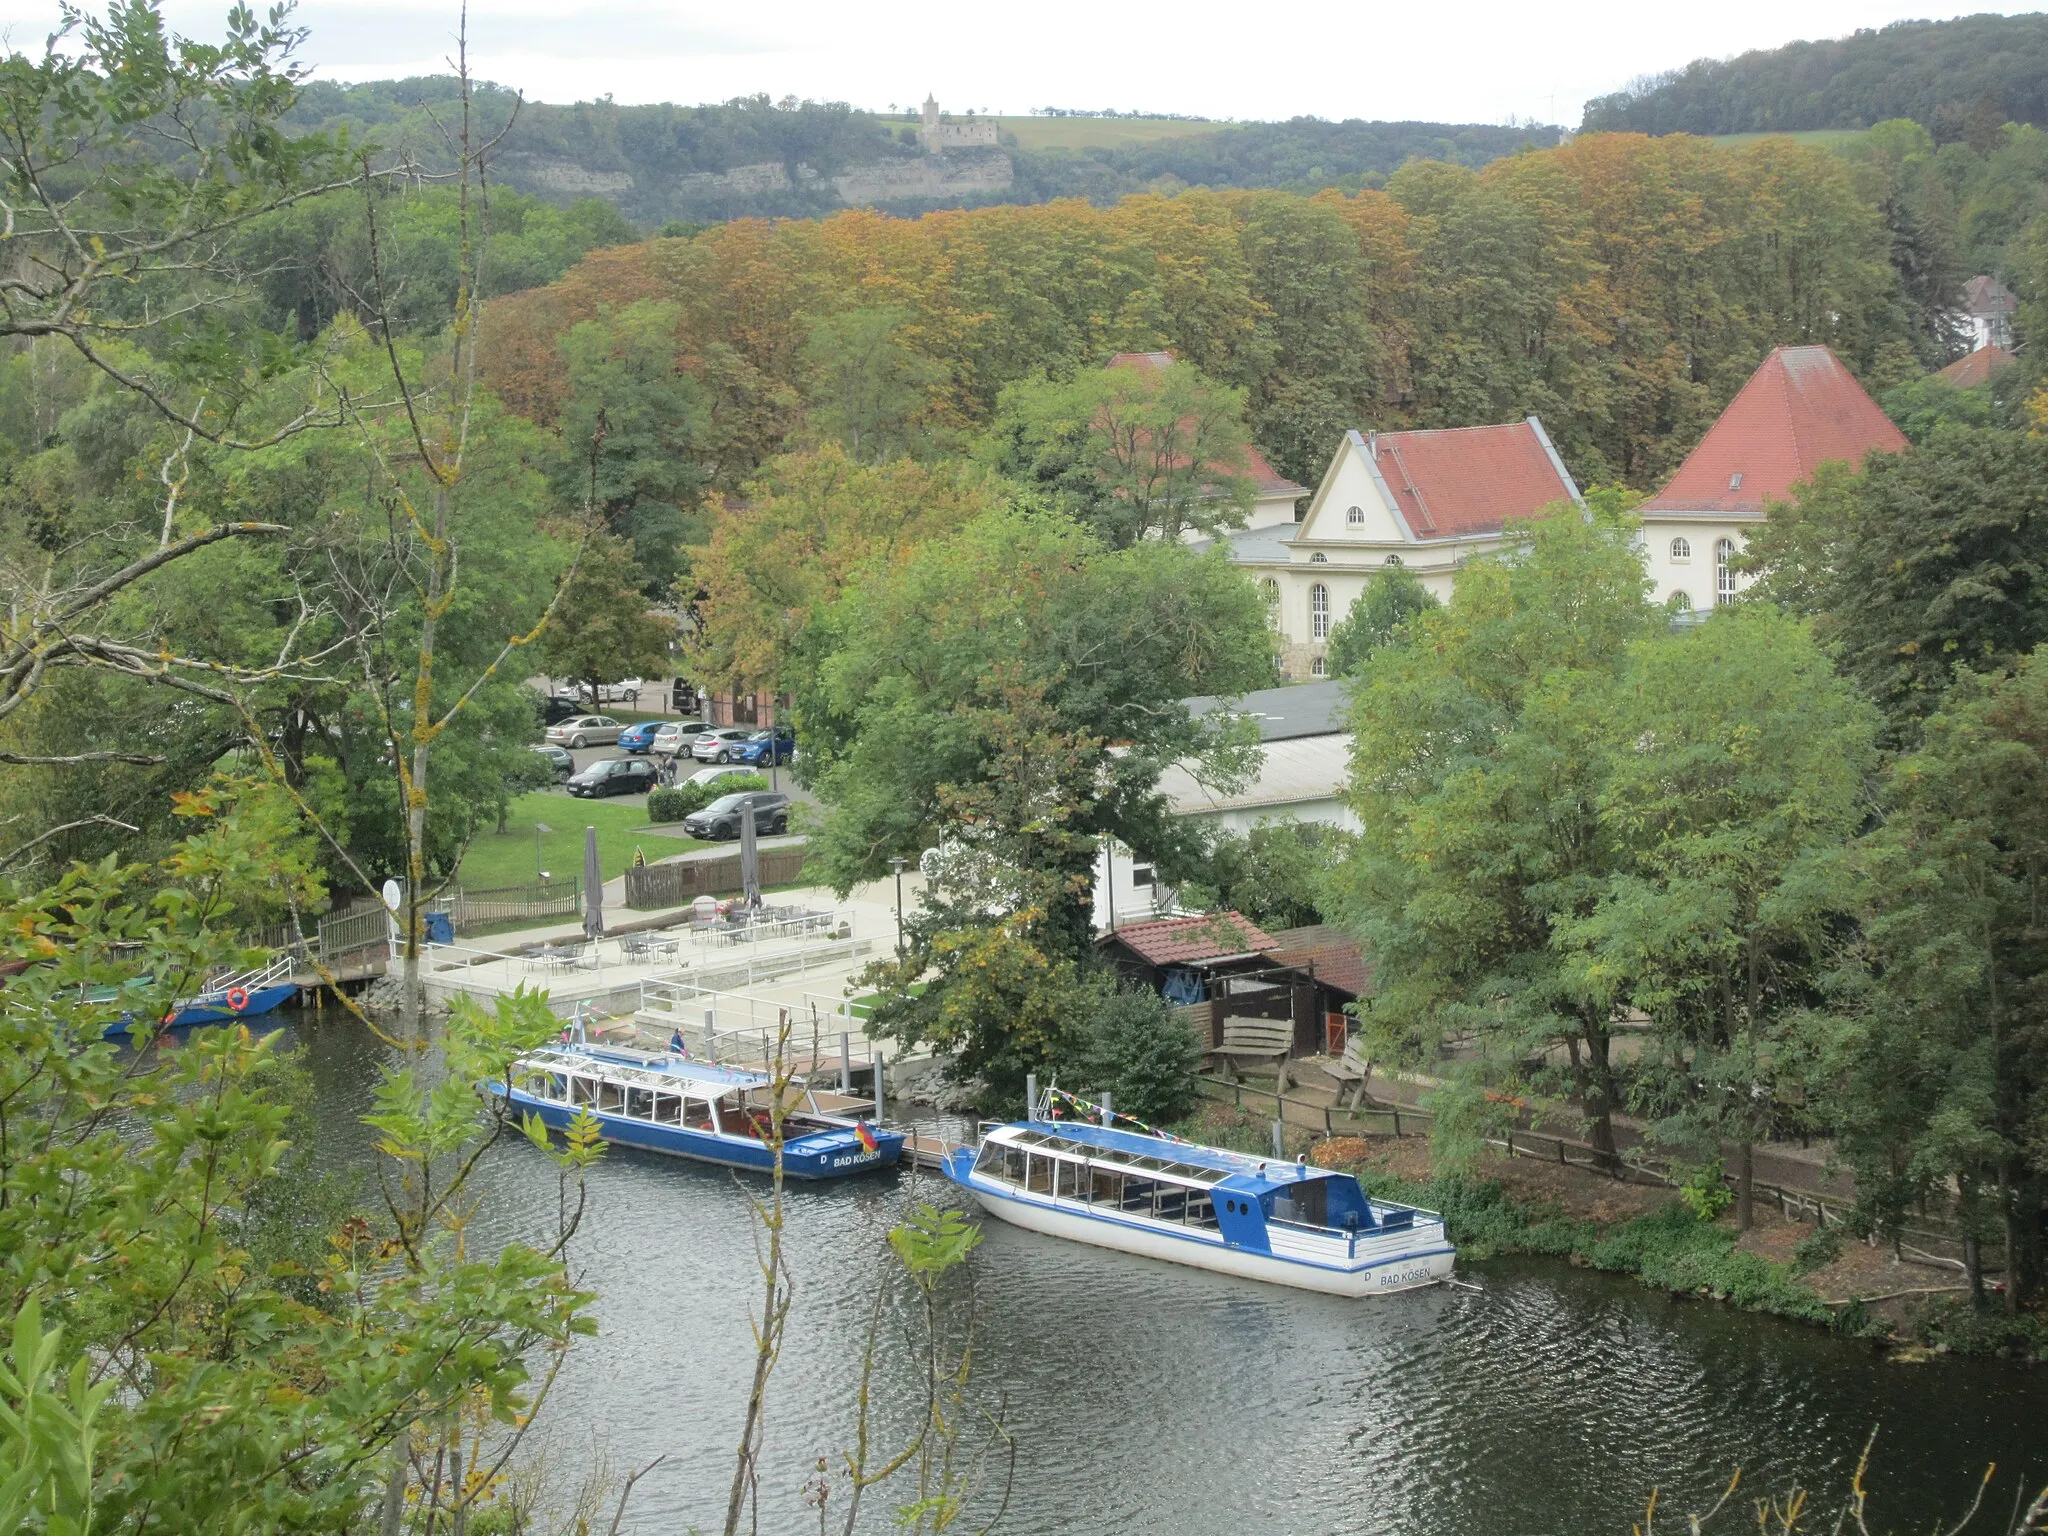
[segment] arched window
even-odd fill
[[[1731,567],[1731,562],[1736,552],[1733,540],[1723,537],[1715,545],[1716,571],[1716,598],[1717,606],[1731,603],[1736,594],[1736,574]]]
[[[1327,563],[1327,555],[1322,552],[1318,551],[1312,553],[1310,557],[1310,563]]]
[[[1670,547],[1670,557],[1674,563],[1684,563],[1689,562],[1691,555],[1691,548],[1688,540],[1682,537],[1677,537],[1672,539]]]
[[[1330,605],[1328,588],[1319,582],[1311,586],[1309,594],[1311,625],[1311,639],[1322,640],[1328,637],[1330,626]]]
[[[1404,562],[1401,556],[1397,554],[1390,554],[1385,557],[1384,564],[1388,566],[1402,566]]]
[[[1366,520],[1364,509],[1360,506],[1355,505],[1348,508],[1346,518],[1348,526],[1356,527],[1363,526]]]
[[[1279,585],[1276,579],[1270,577],[1262,579],[1260,584],[1263,596],[1268,603],[1277,602],[1279,595]]]
[[[1675,611],[1682,613],[1691,612],[1692,604],[1689,594],[1683,591],[1673,592],[1671,604]]]
[[[1327,668],[1325,658],[1319,655],[1312,659],[1310,671],[1312,677],[1322,678],[1327,676]]]

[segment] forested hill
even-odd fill
[[[1945,21],[1908,21],[1838,39],[1798,42],[1725,60],[1702,60],[1587,104],[1584,131],[1717,134],[1863,128],[1887,119],[1910,118],[1930,128],[1941,141],[1993,137],[2005,121],[2048,125],[2048,15],[1999,16],[1986,14]]]
[[[1413,158],[1437,159],[1477,167],[1526,147],[1555,144],[1556,130],[1425,123],[1326,122],[1313,119],[1236,125],[1190,124],[1188,135],[1122,143],[1111,122],[1099,147],[1027,149],[1006,132],[1001,148],[925,155],[912,122],[834,103],[772,102],[764,96],[705,106],[525,103],[487,86],[473,98],[482,128],[492,132],[511,124],[497,157],[498,176],[511,188],[559,202],[600,196],[647,229],[750,215],[809,216],[857,205],[912,212],[935,207],[1037,202],[1073,195],[1106,202],[1131,192],[1182,186],[1353,190],[1376,185]],[[380,142],[434,164],[443,154],[443,129],[457,103],[451,76],[353,84],[309,83],[292,115],[296,126],[367,130]]]

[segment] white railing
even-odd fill
[[[788,1055],[791,1066],[815,1087],[848,1091],[856,1074],[868,1079],[882,1056],[856,1019],[846,1012],[811,1006],[812,994],[801,1004],[703,988],[669,978],[642,982],[642,1007],[635,1019],[644,1032],[679,1040],[691,1056],[718,1064],[766,1069],[776,1053],[783,1017],[789,1017]]]

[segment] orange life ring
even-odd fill
[[[229,988],[225,995],[225,1000],[229,1008],[237,1013],[245,1010],[249,1002],[249,995],[245,988],[237,986]]]

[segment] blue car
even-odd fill
[[[793,733],[785,729],[759,731],[729,748],[732,762],[757,766],[786,765],[793,759],[796,744]]]
[[[625,729],[618,738],[618,746],[624,751],[631,754],[648,754],[652,749],[655,735],[662,723],[658,721],[649,721],[633,725]]]

